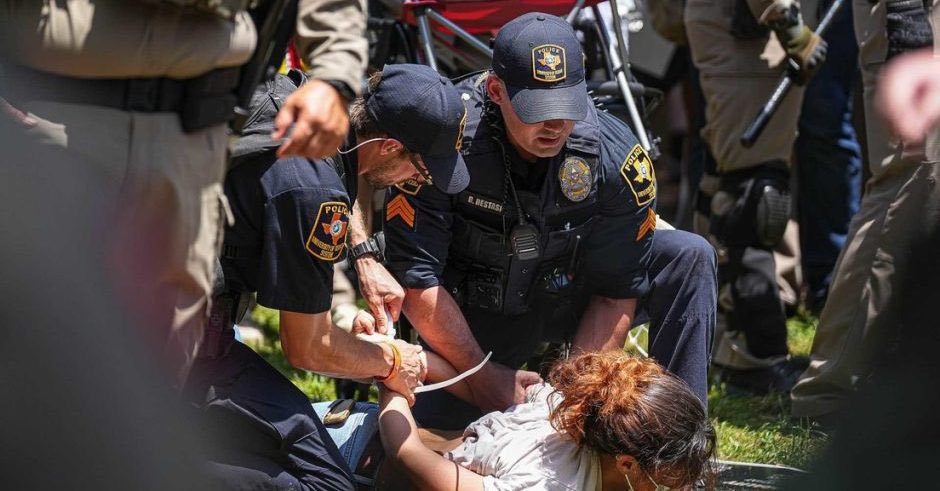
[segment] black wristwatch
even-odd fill
[[[381,246],[375,237],[370,237],[362,242],[351,247],[350,248],[350,258],[353,262],[363,255],[370,254],[379,262],[384,262],[384,255]]]
[[[345,99],[347,104],[351,104],[356,98],[356,94],[348,84],[342,81],[334,79],[321,79],[321,81],[327,84],[336,89],[339,94]]]

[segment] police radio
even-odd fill
[[[513,227],[510,233],[510,242],[514,256],[523,261],[537,260],[540,257],[539,238],[538,230],[532,225],[525,222],[520,210],[520,223]]]

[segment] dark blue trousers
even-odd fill
[[[234,342],[226,356],[214,359],[198,358],[190,373],[186,392],[196,405],[197,424],[207,430],[209,458],[207,472],[221,489],[244,490],[354,490],[356,486],[350,470],[305,395],[254,351],[239,342]]]
[[[649,355],[670,371],[687,382],[698,397],[707,404],[707,376],[717,301],[716,259],[714,249],[706,240],[692,233],[676,230],[672,231],[656,231],[653,241],[649,269],[651,288],[647,295],[640,300],[634,324],[650,323],[649,342]],[[493,351],[492,360],[516,368],[528,360],[541,342],[557,340],[559,333],[548,323],[557,319],[546,319],[542,310],[536,310],[521,316],[505,316],[469,308],[463,311],[473,333],[484,352]],[[483,414],[479,409],[442,390],[418,395],[414,411],[415,416],[421,426],[460,431]]]
[[[807,301],[810,308],[821,308],[826,298],[837,258],[845,243],[850,219],[859,209],[862,173],[861,150],[853,125],[853,89],[858,77],[858,50],[853,27],[852,2],[846,2],[836,16],[825,38],[828,44],[828,54],[825,62],[806,88],[799,123],[799,135],[795,143],[794,152],[798,183],[797,200],[802,266],[809,290]],[[832,1],[824,1],[820,7],[828,7]]]

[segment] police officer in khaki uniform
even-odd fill
[[[924,148],[918,143],[906,144],[891,134],[876,110],[875,98],[881,68],[892,55],[918,47],[916,40],[930,39],[926,12],[921,2],[855,0],[853,5],[863,83],[869,166],[871,173],[857,215],[851,220],[847,243],[837,263],[829,298],[822,312],[812,348],[810,365],[792,390],[792,415],[813,418],[825,426],[837,420],[846,400],[854,390],[854,380],[865,375],[871,357],[883,349],[881,341],[893,332],[899,321],[899,312],[892,308],[894,296],[902,282],[910,247],[935,215],[939,197],[936,189],[937,141],[927,140],[928,157],[924,162]],[[937,40],[938,8],[933,7],[934,44]]]
[[[728,310],[728,331],[717,340],[714,361],[723,366],[731,384],[753,392],[770,390],[787,391],[796,377],[787,361],[786,326],[775,276],[773,249],[783,237],[789,215],[788,167],[795,138],[802,95],[801,86],[791,91],[769,123],[763,136],[752,149],[742,146],[739,139],[784,72],[783,64],[771,66],[766,57],[774,48],[786,50],[786,63],[793,65],[800,82],[805,82],[825,54],[825,43],[804,23],[799,2],[782,0],[688,0],[685,11],[685,25],[694,63],[700,72],[700,80],[706,103],[705,123],[702,136],[717,165],[713,175],[707,175],[702,179],[698,211],[710,218],[710,224],[699,228],[717,244],[720,258],[719,277],[730,293],[733,307]]]
[[[41,144],[63,148],[78,158],[99,181],[114,209],[113,235],[101,238],[110,254],[118,258],[117,280],[134,297],[127,300],[149,332],[165,333],[167,364],[182,378],[198,346],[213,281],[214,261],[221,240],[221,226],[230,218],[221,188],[227,142],[226,122],[232,113],[239,66],[248,60],[256,45],[256,31],[243,0],[209,1],[145,0],[83,0],[67,2],[6,0],[0,2],[1,97],[16,109],[24,137]],[[321,156],[331,153],[346,134],[346,103],[357,94],[366,60],[364,1],[354,0],[335,2],[300,0],[297,30],[300,48],[308,53],[315,81],[286,106],[281,132],[294,121],[298,130],[284,143],[284,152]]]

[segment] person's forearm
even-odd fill
[[[372,229],[372,212],[374,190],[372,186],[364,179],[360,175],[357,185],[358,189],[349,223],[349,228],[348,232],[350,245],[356,245],[366,240],[371,235]]]
[[[451,490],[455,489],[472,490],[482,489],[482,477],[466,469],[460,467],[433,451],[421,442],[413,416],[405,399],[384,391],[380,396],[381,411],[379,417],[380,432],[382,443],[388,457],[405,469],[418,489],[435,490]]]
[[[284,311],[280,311],[280,334],[284,351],[289,363],[295,367],[335,377],[348,378],[362,378],[385,377],[391,371],[394,361],[391,348],[384,344],[376,344],[361,340],[349,333],[333,326],[327,313],[313,315]]]
[[[433,352],[426,352],[428,364],[428,370],[425,385],[447,380],[460,374],[447,360]],[[473,395],[470,387],[466,381],[460,381],[444,389],[454,395],[468,402],[473,402]]]
[[[479,363],[485,355],[471,332],[466,320],[450,293],[441,286],[424,289],[407,289],[403,310],[422,338],[433,350],[444,358],[457,370],[462,372],[471,368]]]
[[[623,348],[627,334],[633,321],[636,305],[636,299],[614,299],[605,297],[593,296],[582,318],[573,341],[573,351],[598,351]]]

